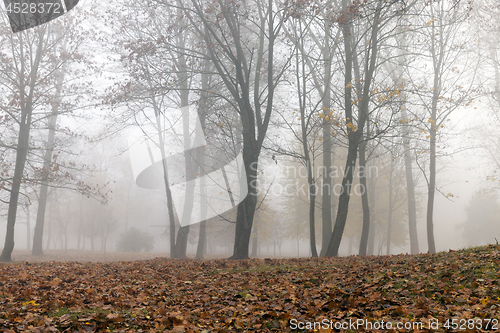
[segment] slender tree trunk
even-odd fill
[[[27,213],[26,211],[27,217],[27,250],[30,251],[31,249],[31,218],[30,209],[30,205],[26,205],[27,209]]]
[[[336,219],[331,237],[328,243],[327,251],[325,252],[325,256],[337,256],[346,222],[347,216],[354,169],[357,157],[357,147],[359,140],[359,135],[348,126],[348,153],[346,161],[346,166],[343,177]],[[353,51],[350,43],[351,39],[350,23],[345,23],[343,27],[344,46],[346,61],[345,59],[344,98],[344,102],[346,122],[352,124],[352,81]],[[347,13],[347,0],[342,0],[342,10]]]
[[[299,232],[297,231],[296,243],[297,245],[297,258],[300,257],[300,249],[299,236]]]
[[[80,208],[79,210],[78,229],[78,233],[77,248],[78,250],[82,249],[80,248],[82,237],[84,241],[83,228],[83,195],[81,195],[79,204]],[[84,245],[83,244],[82,250],[84,249]]]
[[[49,204],[49,211],[48,226],[47,235],[46,250],[50,249],[50,245],[52,238],[53,235],[52,234],[53,216],[53,202],[52,200]]]
[[[252,243],[251,256],[255,258],[259,255],[257,254],[258,242],[258,225],[254,225],[254,227],[252,239]]]
[[[170,242],[170,257],[175,258],[176,250],[175,244],[176,242],[176,227],[175,225],[176,221],[174,208],[173,201],[168,175],[168,168],[166,159],[165,148],[165,143],[163,129],[161,123],[161,113],[159,108],[156,102],[155,95],[151,96],[156,119],[156,127],[162,161],[163,173],[164,182],[167,201],[168,216],[170,225],[170,232],[169,236]]]
[[[21,105],[21,117],[19,120],[19,128],[18,141],[16,149],[16,159],[7,215],[7,221],[6,236],[3,250],[0,256],[0,261],[7,262],[11,261],[11,255],[14,248],[14,233],[20,190],[29,147],[29,142],[32,118],[34,91],[34,87],[42,54],[42,46],[45,35],[45,28],[38,33],[38,39],[35,52],[30,59],[31,65],[29,76],[30,86],[26,85],[24,81],[24,77],[21,77],[19,85]],[[20,65],[20,73],[24,73],[26,67],[24,58],[17,59]],[[23,40],[22,35],[19,36],[19,46],[22,50],[25,46]],[[28,95],[24,92],[29,89]]]
[[[46,148],[42,170],[41,186],[39,195],[38,206],[35,229],[33,243],[32,255],[37,255],[35,256],[43,255],[43,233],[48,193],[48,187],[50,180],[50,171],[55,142],[55,136],[57,120],[59,112],[59,105],[61,101],[61,92],[64,75],[61,71],[56,79],[56,91],[52,108],[48,123],[48,135],[46,144]]]
[[[179,228],[175,245],[175,258],[186,258],[186,255],[192,212],[194,204],[194,198],[195,182],[188,182],[186,185],[186,197],[184,203],[181,227]],[[177,37],[177,45],[180,50],[179,56],[176,60],[176,64],[178,69],[177,76],[179,81],[181,109],[189,107],[189,79],[187,73],[188,70],[184,51],[186,47],[185,30],[187,27],[184,20],[179,20],[181,25]],[[198,165],[193,162],[194,158],[185,152],[186,175],[192,180],[198,172]],[[187,150],[191,145],[190,138],[189,115],[183,112],[183,128],[184,146]],[[178,16],[182,17],[181,9],[178,9]]]
[[[7,222],[7,227],[4,248],[0,257],[0,261],[7,262],[11,261],[11,254],[14,248],[14,230],[16,219],[18,203],[24,168],[28,150],[28,144],[30,128],[30,124],[25,122],[27,122],[29,117],[23,117],[26,119],[21,124],[16,155],[16,161],[12,186],[9,203]]]
[[[417,230],[416,204],[415,193],[415,186],[413,176],[413,171],[410,142],[409,130],[405,130],[403,141],[404,149],[404,158],[405,170],[407,194],[408,212],[409,234],[410,242],[410,250],[411,254],[415,254],[419,253],[419,248]],[[407,119],[406,109],[403,106],[402,115],[403,119]]]
[[[427,233],[428,249],[429,253],[435,253],[436,251],[434,236],[433,213],[436,184],[436,152],[437,118],[437,104],[442,88],[442,74],[445,50],[442,16],[445,10],[442,3],[439,13],[438,11],[439,18],[432,21],[431,28],[431,39],[430,48],[432,57],[434,74],[432,101],[431,108],[429,136],[430,140],[430,159],[429,174],[428,191],[427,214]],[[435,17],[434,12],[431,5],[431,12],[433,17]],[[435,21],[439,21],[437,28],[434,23]]]
[[[367,248],[368,238],[370,226],[370,211],[368,199],[367,179],[366,154],[366,148],[367,144],[366,141],[362,141],[359,145],[359,160],[360,174],[359,178],[362,191],[361,198],[362,202],[363,222],[361,238],[360,242],[359,255],[363,256],[367,254]]]
[[[309,218],[310,240],[310,244],[311,256],[314,257],[318,257],[317,248],[316,250],[315,231],[315,213],[316,185],[313,180],[313,182],[309,186],[310,197],[309,208]]]
[[[302,145],[305,164],[307,169],[307,173],[309,193],[309,227],[310,234],[309,236],[311,257],[318,257],[316,245],[315,218],[316,184],[314,178],[312,161],[310,155],[308,140],[308,128],[306,124],[306,116],[305,114],[307,90],[306,85],[306,68],[305,59],[302,58],[299,65],[299,48],[303,50],[303,38],[300,38],[298,42],[300,44],[296,51],[296,66],[301,68],[302,75],[301,77],[298,69],[296,73],[297,89],[299,100],[301,117],[300,118],[301,123]],[[324,141],[330,141],[329,146],[327,148],[331,150],[331,144],[328,120],[324,120],[323,129],[325,128],[325,123],[327,123],[327,130],[328,134],[325,134],[325,130],[323,130]],[[325,191],[325,184],[322,190],[329,193],[323,193],[323,198],[325,195],[330,196],[331,187],[330,184]],[[323,179],[328,181],[329,177],[330,166],[326,168],[326,174]],[[324,155],[328,153],[325,151]]]
[[[203,176],[200,180],[200,215],[202,219],[200,223],[199,234],[196,254],[195,258],[199,259],[203,259],[206,246],[206,218],[208,209],[206,201],[203,199],[207,197],[206,188],[206,182]],[[202,167],[205,163],[205,159],[204,152],[202,152],[202,155],[199,160]],[[202,130],[205,126],[205,116],[199,118],[202,124]]]
[[[168,174],[166,162],[164,158],[163,163],[164,179],[166,195],[167,197],[167,202],[168,214],[170,225],[170,257],[175,258],[175,233],[176,229],[175,224],[175,219],[172,195],[171,192],[168,180]]]
[[[346,222],[347,218],[350,197],[350,193],[352,185],[354,170],[356,164],[357,154],[357,140],[356,136],[352,136],[349,140],[349,146],[345,170],[342,182],[341,193],[339,199],[339,206],[335,223],[331,239],[325,255],[328,256],[337,256]]]
[[[432,46],[432,50],[434,62],[434,77],[433,92],[431,110],[429,135],[430,143],[430,158],[428,191],[427,214],[427,233],[428,249],[429,253],[435,253],[436,251],[433,227],[433,212],[435,195],[436,181],[436,137],[437,131],[436,127],[437,115],[437,105],[441,88],[441,83],[439,70],[441,69],[442,59],[442,55],[435,54],[435,46]],[[432,44],[435,44],[434,37]]]
[[[190,226],[188,225],[179,228],[177,235],[175,255],[175,258],[187,258],[186,252],[187,250],[188,236],[190,228]]]
[[[243,152],[243,156],[247,179],[248,189],[248,194],[242,202],[238,205],[237,212],[236,227],[235,234],[234,253],[231,259],[248,259],[249,244],[257,200],[257,190],[253,181],[255,179],[257,179],[257,168],[258,158],[251,155],[249,158],[245,159],[245,148],[249,145],[245,145]]]
[[[200,215],[202,219],[200,226],[196,257],[198,259],[203,259],[206,246],[206,219],[208,207],[206,201],[202,198],[206,198],[206,182],[203,176],[200,180],[200,187],[201,191],[200,196]],[[210,86],[209,77],[210,64],[209,60],[205,60],[203,72],[201,76],[201,81],[202,91],[200,95],[200,100],[198,106],[198,115],[203,132],[205,132],[206,126],[206,119],[208,111],[208,96],[207,92]],[[200,163],[203,167],[205,164],[205,155],[203,151],[203,155],[199,157]]]
[[[376,178],[369,175],[368,174],[369,178],[368,195],[370,205],[371,213],[374,216],[376,213],[375,190],[376,182]],[[370,224],[370,228],[368,238],[367,255],[375,255],[375,240],[376,230],[375,219],[371,219]]]
[[[206,221],[202,221],[200,224],[199,237],[197,248],[197,250],[195,258],[198,259],[203,259],[204,257],[204,250],[206,246]]]
[[[386,255],[390,255],[391,251],[391,243],[392,225],[393,207],[394,209],[393,198],[393,176],[394,160],[392,157],[392,153],[391,155],[391,162],[389,174],[388,179],[388,191],[389,189],[388,196],[388,221],[387,236],[387,240]]]
[[[324,117],[322,126],[323,146],[323,167],[324,172],[322,182],[323,182],[322,197],[322,248],[320,254],[323,255],[326,253],[327,245],[331,236],[332,230],[332,179],[330,174],[332,165],[332,149],[331,126],[331,104],[330,88],[331,80],[331,75],[332,59],[330,47],[331,30],[330,21],[331,20],[325,19],[325,46],[322,51],[325,63],[324,66],[324,87],[322,104]],[[314,252],[316,252],[314,248],[313,257],[315,257]]]
[[[378,1],[377,8],[374,16],[371,37],[368,44],[371,52],[366,53],[370,55],[366,60],[363,93],[359,107],[358,122],[356,130],[353,123],[352,106],[352,76],[353,64],[357,67],[357,59],[356,46],[351,43],[352,36],[350,19],[345,23],[342,28],[344,40],[345,58],[345,89],[344,104],[346,119],[348,142],[348,153],[346,163],[346,168],[342,182],[342,192],[339,199],[339,204],[334,229],[325,255],[330,256],[337,256],[344,230],[347,217],[350,197],[350,193],[357,156],[358,145],[362,137],[365,124],[368,118],[370,87],[376,66],[378,47],[378,33],[380,21],[380,13],[383,1]],[[347,0],[342,0],[342,9],[344,13],[348,13],[348,4]]]
[[[428,249],[429,253],[434,253],[436,252],[434,236],[433,227],[433,213],[435,193],[436,181],[436,137],[435,120],[436,118],[435,109],[434,107],[431,118],[435,121],[431,125],[429,133],[430,135],[430,168],[428,190],[427,215],[427,231]],[[437,102],[437,96],[436,99]]]
[[[332,153],[331,155],[332,148],[330,120],[328,114],[329,114],[330,106],[329,95],[328,100],[324,104],[328,103],[328,107],[325,111],[326,116],[323,120],[322,128],[323,136],[323,167],[322,192],[322,244],[322,248],[321,252],[325,253],[327,248],[328,239],[331,237],[332,227],[332,179],[330,174],[332,165]]]
[[[259,7],[260,23],[253,21],[258,27],[258,47],[251,51],[251,59],[246,58],[249,53],[243,37],[239,28],[240,20],[245,16],[233,13],[234,6],[227,6],[228,10],[221,11],[221,23],[227,28],[222,38],[218,33],[220,31],[207,21],[204,10],[197,1],[192,1],[194,13],[203,23],[204,28],[195,27],[203,37],[210,60],[237,104],[243,130],[243,160],[247,178],[248,194],[238,205],[236,223],[233,259],[247,259],[252,226],[255,212],[257,191],[256,187],[258,160],[267,131],[273,108],[274,93],[277,83],[277,77],[274,66],[274,44],[282,27],[275,24],[275,20],[282,19],[283,15],[277,15],[273,8],[274,0],[267,0],[267,8],[262,11],[263,2],[256,2]],[[234,76],[228,76],[227,65],[214,50],[213,43],[220,38],[230,42],[234,49],[232,54],[229,58]],[[261,77],[261,73],[265,73],[268,78]],[[264,89],[259,85],[265,81]]]

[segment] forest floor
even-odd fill
[[[426,332],[449,331],[474,332],[500,329],[500,246],[488,246],[433,254],[301,259],[201,260],[176,260],[161,258],[136,261],[95,262],[63,261],[41,262],[18,261],[0,265],[0,328],[2,332],[130,332],[156,332],[171,331],[180,332],[281,331],[321,331],[368,332],[373,331]]]
[[[110,252],[104,253],[100,251],[80,250],[75,250],[71,249],[66,251],[62,250],[44,250],[44,256],[35,256],[31,255],[31,251],[23,250],[13,250],[12,257],[13,261],[18,262],[49,262],[53,261],[62,262],[71,262],[75,261],[82,262],[99,262],[103,263],[107,262],[128,261],[145,260],[154,259],[160,257],[168,258],[168,254],[163,253],[145,252],[134,253],[116,252]]]

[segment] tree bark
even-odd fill
[[[371,222],[368,238],[367,251],[367,255],[374,255],[375,253],[375,244],[376,226],[373,220],[369,222]],[[375,197],[375,191],[376,181],[375,177],[369,177],[368,183],[370,184],[368,187],[368,192],[369,204],[371,201],[371,211],[374,215],[376,211],[376,203],[374,199]]]
[[[322,182],[323,189],[322,192],[322,248],[320,254],[324,256],[332,231],[332,179],[330,173],[332,165],[332,146],[330,110],[331,112],[331,97],[330,92],[332,60],[330,47],[331,29],[331,23],[329,19],[325,19],[325,45],[322,52],[325,63],[324,68],[324,87],[322,104],[324,115],[322,127],[323,143],[323,167],[324,172]]]
[[[259,255],[257,253],[258,243],[258,225],[254,227],[252,239],[251,253],[251,257],[255,258]]]
[[[436,251],[433,227],[433,212],[435,195],[436,181],[436,145],[437,123],[437,104],[442,89],[441,74],[443,64],[444,50],[442,25],[438,34],[435,31],[434,20],[431,24],[432,31],[430,48],[433,62],[434,77],[433,84],[430,120],[429,139],[429,152],[430,156],[428,191],[427,212],[426,216],[427,220],[427,233],[428,249],[429,253],[435,253]],[[444,15],[441,11],[438,15]]]
[[[309,193],[309,226],[310,236],[309,234],[311,257],[318,257],[316,245],[315,220],[315,211],[316,193],[317,189],[313,173],[313,162],[311,158],[308,140],[308,128],[306,124],[306,113],[305,115],[307,90],[306,85],[306,68],[304,54],[299,64],[299,48],[303,50],[303,38],[301,37],[298,41],[299,45],[296,51],[296,62],[297,70],[296,74],[297,86],[297,91],[299,98],[302,146],[307,173],[307,177]],[[323,130],[324,141],[328,140],[331,147],[331,142],[329,128],[329,124],[326,119],[323,124],[327,123],[328,131],[327,129],[328,135]],[[324,179],[329,179],[329,166],[324,174]],[[330,186],[327,190],[327,195],[329,195],[331,189]],[[302,73],[300,77],[299,67]],[[325,110],[324,114],[329,114]]]
[[[216,71],[233,98],[241,119],[243,139],[243,160],[247,178],[248,194],[238,205],[236,223],[234,251],[232,259],[248,259],[249,244],[256,204],[256,193],[255,184],[257,177],[258,160],[267,131],[273,108],[274,93],[278,80],[278,76],[275,72],[274,63],[274,47],[277,35],[281,29],[283,21],[279,21],[275,27],[275,19],[282,20],[282,16],[277,15],[273,8],[273,0],[268,0],[267,5],[260,1],[254,2],[257,7],[256,18],[251,24],[255,24],[256,29],[252,31],[258,42],[258,47],[253,46],[250,55],[246,39],[242,36],[240,28],[242,21],[254,19],[253,15],[241,15],[232,5],[224,6],[220,16],[221,20],[214,24],[209,21],[202,4],[198,1],[192,0],[193,8],[187,9],[194,28],[203,37],[207,51],[207,55]],[[263,72],[267,77],[264,88],[260,87]],[[218,47],[224,47],[223,53],[218,53]],[[193,13],[199,21],[194,21]],[[232,68],[228,72],[228,62]],[[203,28],[198,26],[201,20]],[[231,46],[226,48],[228,42]]]
[[[391,153],[391,160],[390,169],[388,177],[388,192],[389,190],[388,197],[388,217],[387,238],[386,251],[386,255],[390,255],[391,251],[391,241],[392,225],[393,207],[394,209],[393,198],[393,178],[394,162],[395,161]]]
[[[243,156],[247,179],[247,184],[249,184],[248,190],[248,194],[242,202],[238,205],[237,212],[234,249],[234,252],[230,259],[249,259],[249,244],[257,200],[257,190],[253,181],[257,179],[257,167],[258,159],[255,155],[245,156],[250,153],[245,154],[246,150],[244,146],[243,152]]]
[[[346,163],[346,168],[342,182],[342,192],[339,199],[339,203],[336,220],[331,238],[325,256],[337,256],[346,222],[350,197],[350,193],[357,156],[358,146],[362,137],[365,124],[368,118],[370,87],[376,66],[377,55],[378,51],[378,32],[380,21],[380,13],[383,1],[379,1],[375,12],[369,45],[369,50],[372,52],[367,52],[363,92],[359,110],[357,128],[353,125],[352,104],[352,76],[353,64],[357,63],[356,47],[351,44],[352,33],[350,28],[352,24],[349,18],[344,24],[342,28],[344,40],[345,58],[345,78],[344,82],[345,86],[344,106],[345,110],[348,141],[348,153]],[[347,0],[342,0],[342,9],[345,15],[349,15]]]
[[[405,130],[403,141],[404,149],[404,158],[405,170],[407,194],[408,212],[409,234],[410,242],[410,250],[411,254],[415,254],[419,253],[419,248],[417,230],[416,204],[415,193],[415,186],[413,176],[413,171],[410,142],[409,130]],[[407,119],[406,109],[403,106],[402,115],[403,119]]]
[[[31,221],[30,206],[28,203],[26,206],[27,230],[27,250],[30,251],[31,249]]]
[[[14,248],[14,230],[16,219],[18,202],[24,169],[28,151],[31,116],[31,110],[29,111],[24,110],[23,120],[20,125],[20,129],[16,154],[16,161],[12,186],[8,210],[6,235],[4,247],[0,257],[0,261],[7,262],[11,262],[11,254]]]
[[[359,178],[362,192],[361,197],[362,202],[363,222],[361,238],[360,242],[359,255],[364,257],[367,253],[368,238],[370,227],[370,211],[368,199],[367,179],[366,156],[366,148],[367,144],[366,141],[362,141],[359,145],[359,158],[360,174]]]
[[[348,210],[353,177],[357,156],[357,146],[358,142],[357,137],[360,136],[351,135],[346,162],[346,166],[342,182],[341,193],[339,199],[339,206],[333,232],[325,256],[337,256],[341,241],[348,213]]]
[[[20,77],[20,81],[19,85],[21,105],[21,118],[19,121],[19,128],[18,141],[16,149],[16,159],[7,215],[7,224],[5,241],[3,250],[0,256],[0,261],[7,262],[11,262],[11,255],[14,248],[14,234],[20,190],[29,148],[30,131],[31,129],[34,93],[35,84],[42,55],[43,43],[45,35],[45,28],[39,31],[35,54],[30,54],[35,57],[30,59],[31,62],[29,86],[25,84],[24,77]],[[24,73],[26,67],[24,58],[18,59],[20,66],[20,73]],[[21,34],[19,40],[19,46],[21,49],[25,47]],[[24,92],[28,90],[28,95]]]
[[[433,211],[435,194],[436,180],[436,134],[435,123],[436,115],[434,106],[433,104],[433,108],[431,118],[435,122],[431,124],[429,133],[430,137],[430,163],[428,191],[427,214],[427,231],[428,249],[429,253],[434,253],[436,252],[434,236],[433,227]],[[437,97],[435,99],[437,102]]]
[[[43,233],[46,207],[47,203],[51,163],[55,144],[55,136],[57,120],[60,111],[59,107],[61,100],[61,95],[62,85],[64,78],[64,74],[62,70],[56,77],[56,90],[53,103],[52,104],[52,111],[49,118],[48,125],[48,135],[46,144],[46,148],[42,170],[41,186],[40,190],[34,235],[33,242],[32,255],[38,256],[43,255]]]
[[[206,221],[202,221],[200,224],[199,237],[197,248],[197,250],[195,258],[198,259],[203,259],[206,245]]]
[[[210,73],[209,75],[210,66],[209,59],[205,59],[203,71],[201,75],[201,83],[202,91],[200,94],[200,100],[198,106],[198,115],[203,132],[205,132],[206,126],[206,119],[208,111],[208,94],[207,92],[210,88]],[[207,196],[206,189],[206,183],[204,178],[200,178],[200,187],[201,191],[200,196],[201,200],[200,205],[200,215],[202,218],[200,225],[197,249],[195,258],[199,259],[203,259],[206,246],[206,227],[207,229],[206,220],[208,206],[203,198]],[[199,158],[201,166],[205,165],[205,156],[204,154]]]
[[[185,53],[186,45],[185,30],[187,25],[184,20],[180,20],[180,27],[176,42],[177,46],[180,50],[178,58],[174,60],[177,68],[178,68],[177,75],[179,82],[180,106],[183,108],[189,107],[189,80],[187,72],[188,71]],[[175,258],[187,258],[186,252],[187,250],[188,236],[190,229],[190,224],[194,202],[194,195],[195,185],[193,181],[186,184],[186,196],[183,209],[183,217],[182,225],[178,231],[175,247]],[[189,179],[193,179],[193,176],[197,174],[199,165],[194,164],[193,157],[185,152],[185,158],[186,174]],[[183,128],[184,146],[187,150],[191,145],[190,138],[189,119],[189,115],[183,112]],[[182,17],[181,9],[178,9],[178,16]]]
[[[359,136],[357,132],[353,131],[353,127],[348,127],[348,153],[346,161],[346,166],[343,177],[341,187],[341,192],[339,199],[337,214],[332,234],[330,238],[325,256],[337,256],[346,222],[350,197],[350,192],[352,184],[354,169],[357,157],[357,148]],[[350,22],[346,22],[342,28],[343,32],[345,57],[344,99],[344,103],[346,119],[346,123],[352,126],[352,82],[353,50],[351,44],[351,35]],[[342,10],[347,16],[347,0],[342,0]]]

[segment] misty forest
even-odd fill
[[[498,329],[500,292],[500,158],[500,2],[493,0],[120,0],[107,3],[90,0],[3,0],[0,43],[0,236],[5,236],[0,259],[0,325],[6,332],[45,331],[171,331],[181,332],[280,331],[477,331]]]

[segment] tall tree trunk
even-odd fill
[[[198,259],[203,259],[206,246],[206,221],[202,221],[200,224],[199,237],[197,248],[197,250],[195,258]]]
[[[52,110],[48,122],[48,135],[45,147],[46,148],[44,156],[44,160],[42,170],[41,185],[39,197],[35,229],[34,234],[32,254],[36,256],[43,255],[43,233],[48,193],[48,187],[50,180],[50,171],[55,142],[55,136],[57,120],[60,110],[59,110],[61,99],[61,93],[64,76],[63,70],[62,69],[56,78],[56,90],[53,103],[52,104]]]
[[[84,198],[82,194],[80,197],[79,208],[78,228],[78,233],[77,248],[78,250],[82,249],[80,248],[82,237],[84,242],[83,227],[83,202]],[[82,250],[84,249],[84,245],[83,244]]]
[[[156,100],[154,94],[150,96],[152,102],[156,120],[156,134],[158,138],[159,145],[162,161],[163,174],[163,178],[167,200],[167,205],[169,222],[170,226],[169,238],[170,242],[170,257],[175,258],[176,250],[175,244],[176,242],[176,214],[174,210],[173,200],[169,182],[167,161],[165,151],[165,143],[163,130],[161,120],[161,112]]]
[[[19,120],[19,128],[18,141],[16,149],[16,159],[7,215],[7,224],[5,241],[3,250],[0,256],[0,261],[7,262],[11,261],[11,255],[14,248],[14,234],[20,190],[29,148],[29,142],[32,118],[34,91],[35,84],[42,55],[42,45],[44,40],[46,29],[41,29],[38,34],[38,39],[35,52],[30,59],[31,65],[29,76],[29,87],[24,81],[24,76],[20,78],[19,88],[21,104],[21,117]],[[26,68],[25,63],[26,59],[22,58],[18,59],[20,66],[20,72],[23,76]],[[19,45],[22,50],[25,47],[21,32],[19,36]],[[28,90],[28,95],[24,92]]]
[[[306,85],[306,63],[303,54],[299,65],[299,49],[303,49],[303,38],[301,37],[298,42],[300,44],[296,51],[296,62],[297,70],[296,74],[297,86],[297,90],[299,98],[301,129],[302,147],[304,156],[304,160],[307,170],[307,176],[309,192],[309,227],[310,234],[309,236],[311,257],[318,257],[316,245],[315,216],[316,185],[313,173],[313,162],[310,156],[310,153],[308,139],[308,128],[306,124],[306,114],[305,116],[307,90]],[[324,129],[326,124],[328,134],[323,130],[324,141],[330,142],[328,149],[331,149],[331,141],[329,129],[329,123],[327,119],[324,120],[323,129]],[[330,167],[326,168],[324,179],[329,179]],[[328,192],[326,195],[330,196],[331,186],[328,186],[328,189],[324,192]],[[299,66],[303,75],[300,75]],[[329,112],[324,111],[325,115]],[[331,222],[331,215],[330,217],[330,224]],[[327,153],[325,150],[324,155]],[[328,206],[330,210],[332,208]]]
[[[27,225],[27,250],[30,251],[31,249],[31,222],[30,205],[28,204],[26,205],[27,209],[26,211]]]
[[[313,180],[313,182],[309,186],[309,193],[310,191],[309,200],[309,216],[310,242],[310,246],[311,256],[314,257],[318,257],[317,248],[316,250],[315,229],[315,213],[316,185]]]
[[[354,171],[357,157],[357,145],[358,141],[356,136],[352,136],[349,140],[348,156],[347,154],[346,166],[342,182],[341,193],[339,199],[338,211],[332,235],[325,256],[337,256],[346,222],[347,219],[349,203]]]
[[[330,238],[325,256],[337,256],[346,222],[350,197],[350,193],[357,156],[357,152],[359,139],[357,132],[353,131],[352,122],[352,82],[353,50],[350,42],[351,38],[350,23],[346,22],[342,28],[344,40],[345,59],[344,98],[344,102],[346,122],[352,126],[348,128],[348,153],[346,161],[346,166],[343,177],[341,187],[341,192],[339,199],[337,214],[332,234]],[[347,13],[347,0],[342,0],[342,10]]]
[[[207,58],[204,63],[203,73],[201,75],[201,87],[200,100],[198,104],[198,115],[203,132],[205,132],[206,126],[206,119],[208,111],[208,93],[210,85],[210,76],[209,72],[210,68],[210,63]],[[205,218],[206,218],[208,209],[206,201],[202,198],[206,198],[206,182],[203,176],[200,180],[200,190],[201,188],[200,197],[200,215],[202,218],[200,225],[197,249],[195,258],[199,259],[203,259],[206,246],[206,229],[207,227]],[[203,167],[205,164],[205,153],[204,151],[199,160]]]
[[[257,156],[248,152],[252,148],[245,145],[243,149],[243,156],[247,179],[248,189],[248,194],[242,202],[238,205],[237,212],[234,249],[233,255],[230,259],[249,259],[249,244],[257,201],[257,190],[253,181],[253,180],[257,179],[257,166],[258,160]]]
[[[387,234],[386,255],[390,255],[391,251],[391,243],[392,223],[392,219],[394,206],[393,201],[393,179],[394,159],[391,153],[391,162],[389,174],[388,178],[388,191],[389,189],[388,196],[388,221]]]
[[[357,63],[357,59],[356,46],[351,43],[352,34],[351,29],[352,22],[349,20],[343,25],[342,29],[344,40],[345,57],[344,104],[346,119],[348,142],[348,153],[346,163],[346,168],[342,182],[342,192],[339,199],[339,203],[336,220],[331,238],[325,255],[330,256],[337,256],[344,230],[347,217],[350,197],[350,193],[357,156],[358,145],[362,137],[365,124],[368,118],[370,87],[376,66],[377,55],[378,51],[378,33],[380,21],[380,13],[383,1],[379,1],[375,12],[369,45],[371,48],[371,54],[366,60],[363,93],[359,109],[357,129],[353,124],[352,105],[352,76],[353,64]],[[348,10],[348,4],[347,0],[342,0],[342,11],[347,14]]]
[[[162,155],[163,161],[163,174],[164,178],[165,188],[167,199],[168,216],[170,224],[170,236],[169,234],[170,242],[170,257],[175,258],[175,251],[176,231],[175,222],[176,222],[174,209],[172,196],[169,183],[168,176],[168,171],[166,160]],[[164,155],[163,149],[161,148],[162,151]]]
[[[370,212],[368,199],[367,178],[366,155],[366,148],[367,144],[366,141],[362,141],[359,145],[359,158],[360,176],[359,176],[362,193],[361,194],[362,206],[363,218],[363,222],[361,238],[360,242],[359,255],[363,256],[367,254],[367,248],[368,238],[370,226]]]
[[[419,253],[419,248],[417,230],[416,204],[415,193],[415,185],[413,177],[413,171],[409,133],[409,129],[406,129],[404,135],[403,141],[405,172],[406,180],[408,211],[409,234],[410,242],[410,250],[411,254],[415,254]],[[402,118],[406,121],[408,116],[405,108],[403,106],[402,113]]]
[[[374,216],[376,213],[375,190],[376,182],[376,177],[369,177],[368,181],[370,185],[368,187],[368,195],[371,212]],[[368,238],[367,255],[375,255],[375,243],[376,227],[374,219],[370,221],[371,223]]]
[[[429,253],[434,253],[436,252],[434,236],[433,227],[433,211],[435,194],[436,182],[436,131],[435,127],[436,115],[436,109],[434,106],[434,99],[433,101],[433,106],[431,118],[433,121],[431,124],[429,133],[430,137],[430,168],[428,190],[427,215],[427,231],[428,249]],[[434,98],[437,104],[437,96]]]
[[[52,235],[53,217],[53,204],[54,206],[53,199],[49,204],[49,209],[48,228],[46,246],[45,248],[46,250],[50,249],[50,245],[52,238],[53,235]]]
[[[330,106],[329,95],[328,97],[328,101],[323,104],[328,103],[328,106],[324,112],[325,116],[323,119],[322,129],[323,135],[323,167],[322,190],[322,248],[321,252],[325,254],[328,241],[331,236],[332,228],[332,179],[330,174],[332,166],[332,146],[330,120],[328,114],[329,114]]]
[[[435,195],[436,181],[436,145],[437,123],[437,104],[442,88],[441,75],[444,53],[443,36],[443,32],[437,33],[438,37],[436,35],[434,27],[434,23],[432,23],[432,30],[431,43],[430,47],[432,56],[434,73],[433,88],[430,120],[429,138],[430,152],[429,150],[430,157],[427,210],[427,233],[428,249],[429,253],[435,253],[436,251],[433,227],[433,212]]]
[[[255,258],[258,256],[257,250],[258,248],[258,225],[257,223],[254,227],[252,239],[251,256]]]
[[[19,135],[16,156],[16,160],[9,203],[7,221],[7,227],[4,248],[0,257],[0,261],[7,262],[11,261],[11,254],[14,248],[14,230],[16,219],[18,203],[23,174],[28,151],[31,116],[31,110],[29,111],[21,111],[26,114],[23,115],[23,119],[20,125]]]
[[[331,102],[330,87],[331,81],[332,59],[330,47],[331,29],[331,21],[325,18],[325,44],[322,52],[325,63],[324,66],[324,84],[322,104],[324,115],[322,127],[323,145],[323,167],[324,172],[322,182],[323,189],[322,192],[322,248],[319,254],[323,255],[326,253],[327,245],[330,239],[332,231],[332,179],[330,174],[332,166],[332,149],[331,126]]]
[[[231,6],[221,12],[220,26],[214,28],[213,24],[207,20],[204,7],[198,1],[192,0],[193,7],[189,17],[193,14],[203,23],[204,29],[197,26],[194,20],[195,28],[202,37],[207,47],[207,54],[219,76],[237,104],[243,130],[243,161],[246,173],[246,178],[248,189],[248,194],[238,205],[236,221],[234,252],[231,259],[247,259],[252,226],[255,212],[257,190],[254,184],[257,180],[258,160],[272,114],[275,88],[278,83],[280,73],[275,74],[274,61],[274,45],[282,27],[283,15],[279,15],[273,10],[274,0],[267,0],[267,8],[263,9],[264,1],[257,2],[259,17],[251,23],[258,26],[256,38],[259,46],[250,51],[247,47],[246,41],[243,37],[239,28],[241,20],[249,18],[232,11],[237,7]],[[231,63],[232,70],[228,71],[226,60],[222,61],[220,56],[212,46],[222,39],[231,44],[231,55],[225,58]],[[218,32],[225,29],[222,37]],[[265,81],[264,88],[259,85]],[[276,26],[275,20],[281,20]],[[261,77],[264,72],[267,78]]]
[[[193,207],[194,205],[194,198],[195,182],[187,182],[186,187],[186,197],[184,203],[181,226],[178,231],[175,247],[175,258],[186,258],[187,245]],[[187,70],[188,70],[184,51],[186,48],[185,30],[187,26],[184,20],[179,20],[180,25],[179,32],[177,36],[177,46],[181,51],[179,57],[175,61],[178,69],[177,74],[179,84],[180,104],[181,108],[185,108],[189,107],[189,80]],[[198,166],[194,163],[193,158],[189,153],[185,153],[186,176],[191,180],[198,172]],[[183,112],[183,130],[184,146],[186,150],[191,146],[190,138],[189,115]],[[178,9],[178,16],[182,17],[181,9]]]

